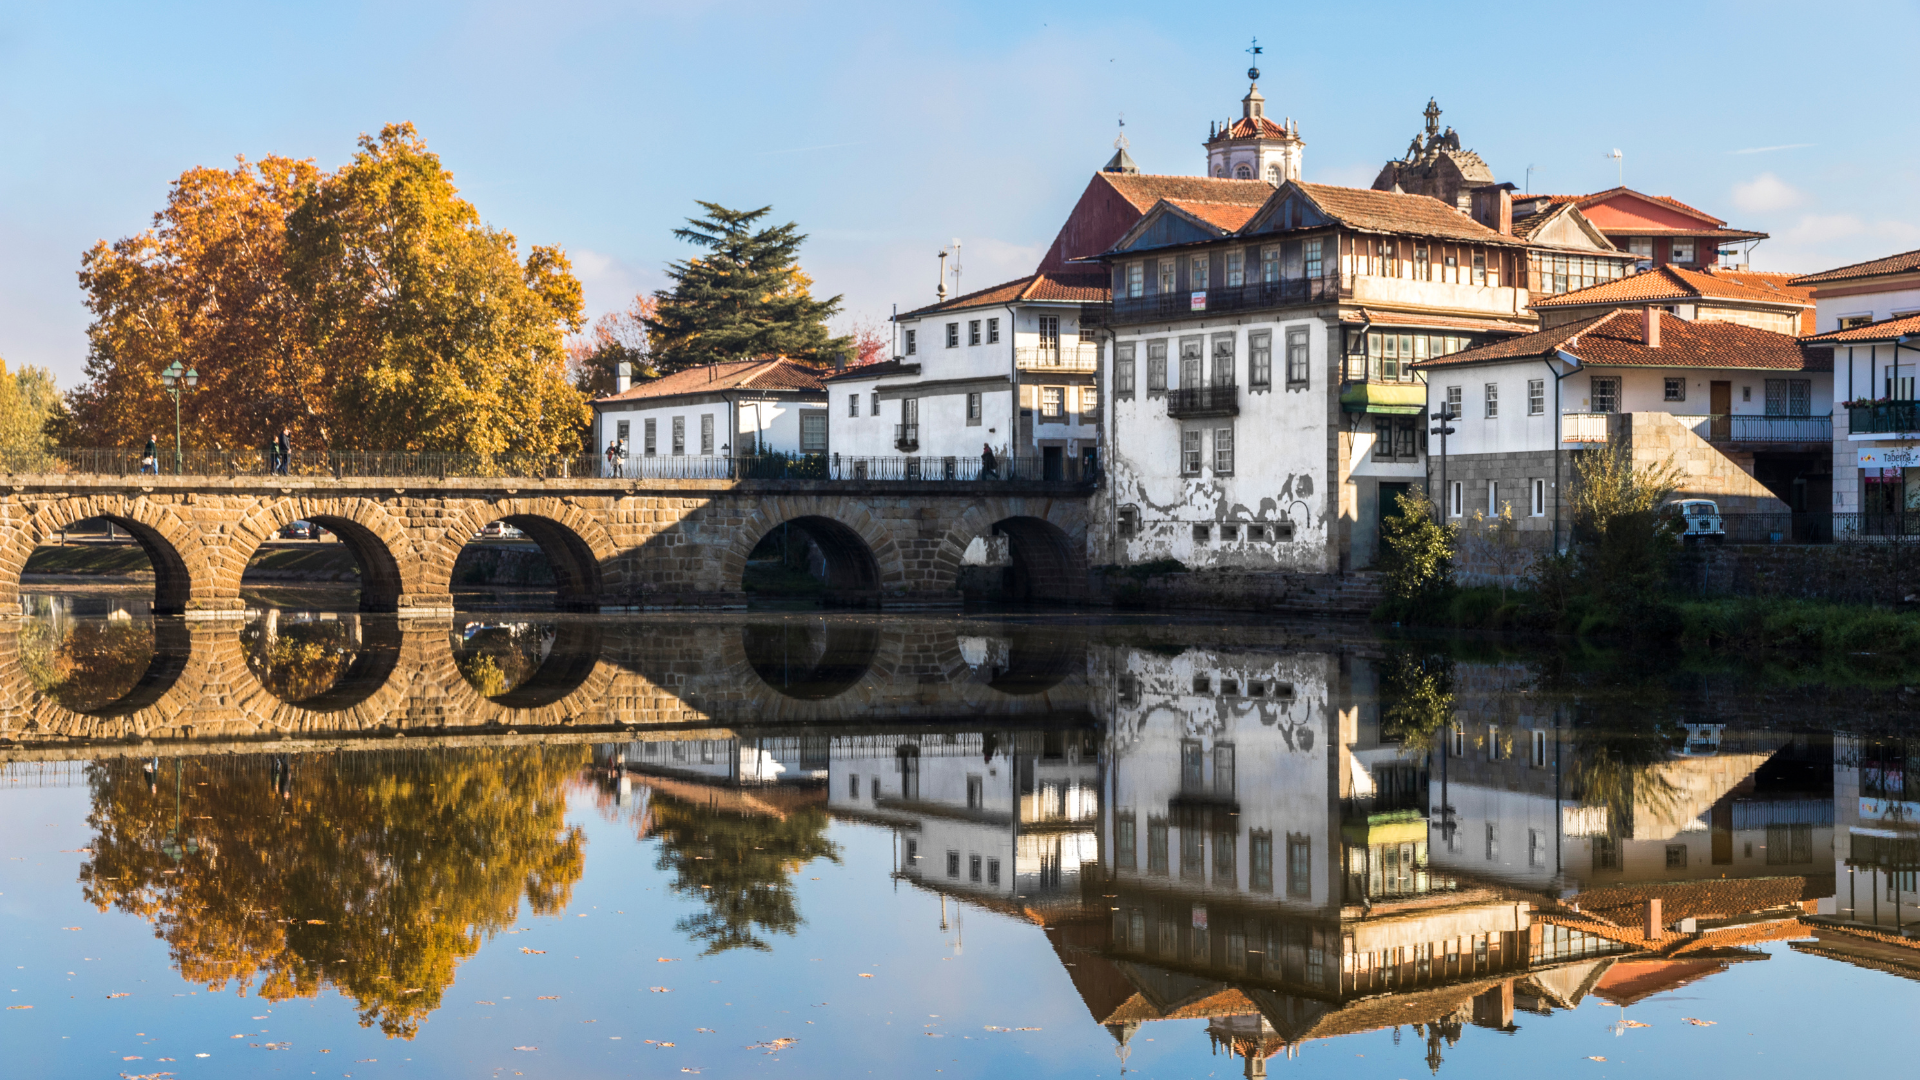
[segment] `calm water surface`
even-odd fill
[[[486,613],[428,625],[278,610],[223,628],[155,621],[126,599],[36,597],[29,620],[0,634],[0,1075],[46,1077],[1118,1076],[1794,1076],[1843,1068],[1899,1076],[1920,1051],[1920,949],[1904,934],[1920,901],[1920,779],[1908,780],[1913,697],[1898,670],[1790,671],[1381,639],[1364,629],[1006,617],[874,618],[804,614],[620,619]]]

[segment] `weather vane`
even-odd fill
[[[1263,53],[1263,48],[1259,46],[1256,37],[1252,39],[1252,45],[1246,50],[1253,59],[1247,73],[1250,81],[1255,81],[1259,78],[1260,72],[1257,66],[1259,55]]]
[[[1114,143],[1115,148],[1123,150],[1128,148],[1130,145],[1125,135],[1124,130],[1125,125],[1124,118],[1124,114],[1120,114],[1118,121],[1119,132]]]

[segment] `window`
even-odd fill
[[[1444,399],[1445,411],[1449,419],[1457,419],[1463,417],[1463,388],[1458,386],[1450,386],[1445,389]]]
[[[1667,844],[1665,848],[1665,868],[1670,869],[1685,869],[1688,865],[1688,848],[1683,844]]]
[[[917,329],[905,329],[905,355],[915,355],[917,352]]]
[[[657,420],[649,418],[643,421],[643,451],[646,456],[655,456],[657,445]]]
[[[1136,820],[1132,812],[1116,815],[1115,824],[1115,857],[1117,869],[1136,870]]]
[[[1147,392],[1163,392],[1167,389],[1168,361],[1167,352],[1168,348],[1167,341],[1148,342],[1147,349]]]
[[[1202,462],[1202,432],[1197,429],[1182,430],[1182,474],[1196,476],[1200,474]]]
[[[1064,421],[1064,408],[1063,404],[1064,388],[1058,387],[1041,387],[1041,416],[1044,421],[1051,420],[1057,422]]]
[[[1177,289],[1177,262],[1171,258],[1163,258],[1158,260],[1159,294],[1163,296],[1173,294]]]
[[[1531,749],[1530,764],[1535,768],[1545,768],[1547,763],[1547,742],[1545,729],[1532,729],[1531,734]]]
[[[1316,238],[1302,241],[1302,250],[1304,266],[1304,276],[1310,280],[1317,279],[1323,276],[1322,263],[1323,240]]]
[[[1643,261],[1651,261],[1653,254],[1653,241],[1651,237],[1631,237],[1628,241],[1628,252]]]
[[[880,799],[882,791],[882,780],[877,776],[871,778],[869,791],[871,800],[876,802]]]
[[[1616,376],[1592,376],[1591,381],[1591,412],[1609,414],[1618,412],[1620,396],[1620,379]]]
[[[879,416],[881,412],[880,396],[877,390],[870,394],[870,416]]]
[[[1529,866],[1534,867],[1544,867],[1546,863],[1546,840],[1542,831],[1537,829],[1529,829]]]
[[[1051,350],[1058,350],[1060,341],[1059,317],[1054,315],[1041,315],[1036,318],[1040,348]]]
[[[966,400],[966,420],[969,425],[979,425],[982,421],[982,409],[983,395],[979,392],[968,392]]]
[[[1216,796],[1229,797],[1233,795],[1236,787],[1235,764],[1235,747],[1231,744],[1217,744],[1213,751],[1213,791]],[[1237,696],[1237,681],[1232,679],[1222,679],[1221,694]]]
[[[1308,328],[1297,327],[1288,329],[1286,338],[1287,360],[1287,379],[1289,388],[1306,388],[1310,380],[1309,358]]]
[[[905,851],[906,861],[910,870],[918,871],[916,864],[919,857],[918,852],[918,840],[910,838],[906,840]]]
[[[975,319],[968,322],[968,342],[969,346],[976,346],[982,344],[981,327],[981,320]]]
[[[990,344],[999,343],[1000,337],[999,318],[987,318],[987,342]]]
[[[1765,384],[1765,410],[1767,416],[1806,416],[1810,413],[1811,385],[1810,380],[1786,379],[1766,379]]]
[[[1124,538],[1130,538],[1138,535],[1140,527],[1140,513],[1138,507],[1122,507],[1118,513],[1118,526],[1120,535]]]
[[[956,321],[952,323],[947,323],[945,327],[945,343],[947,348],[957,348],[959,344],[959,325]]]
[[[1245,284],[1245,255],[1243,250],[1235,249],[1227,252],[1225,256],[1226,286],[1236,288]]]
[[[1169,873],[1168,826],[1165,818],[1149,818],[1148,850],[1148,873],[1163,876]]]
[[[1679,263],[1691,263],[1695,261],[1695,241],[1691,239],[1676,239],[1671,242],[1671,253],[1669,261]]]
[[[1282,171],[1279,163],[1272,163],[1268,165],[1266,172],[1266,180],[1271,186],[1278,187],[1282,182]]]
[[[1808,824],[1795,825],[1767,825],[1766,863],[1770,865],[1788,865],[1809,863],[1813,862],[1812,843],[1812,826]]]
[[[1261,282],[1266,283],[1277,283],[1281,278],[1281,257],[1282,253],[1280,245],[1269,245],[1261,248]]]
[[[1449,517],[1463,517],[1463,509],[1464,490],[1462,481],[1455,480],[1450,482],[1449,503]]]
[[[1484,417],[1490,419],[1498,417],[1498,385],[1494,383],[1487,383],[1484,387]]]
[[[1253,174],[1251,169],[1245,162],[1235,166],[1234,174],[1236,179],[1252,179]]]
[[[1089,421],[1098,414],[1098,389],[1093,386],[1083,386],[1080,391],[1079,412],[1084,421]]]
[[[1378,276],[1399,277],[1399,263],[1397,241],[1391,240],[1380,240],[1376,246]]]
[[[1180,878],[1197,880],[1204,877],[1205,867],[1204,832],[1191,824],[1183,824],[1181,831],[1181,861]]]
[[[1430,266],[1429,247],[1422,245],[1415,245],[1413,253],[1413,279],[1423,281],[1431,279]]]
[[[950,849],[946,854],[946,873],[949,878],[958,879],[960,871],[960,853]]]
[[[1182,389],[1199,387],[1202,383],[1204,339],[1198,337],[1191,337],[1180,340],[1180,357],[1179,384]]]
[[[1502,744],[1500,739],[1498,726],[1490,723],[1487,728],[1487,757],[1489,761],[1497,761],[1502,759]]]
[[[1290,834],[1287,839],[1287,863],[1286,870],[1288,895],[1296,897],[1308,897],[1311,893],[1312,870],[1311,851],[1311,839],[1308,835]]]
[[[1490,822],[1485,824],[1485,860],[1492,861],[1499,859],[1499,843],[1498,824]]]
[[[1255,831],[1250,834],[1249,859],[1250,872],[1249,885],[1254,891],[1271,893],[1273,889],[1273,841],[1271,833],[1266,831]]]
[[[1144,263],[1136,262],[1126,265],[1126,282],[1125,295],[1130,298],[1138,298],[1144,295]]]
[[[1871,314],[1840,316],[1837,323],[1837,330],[1845,330],[1868,326],[1874,321]]]
[[[997,887],[1000,883],[1000,860],[996,858],[987,859],[987,885]]]
[[[968,860],[968,881],[978,883],[982,881],[983,862],[982,857],[976,854],[970,854]]]
[[[676,416],[671,418],[671,453],[676,456],[684,455],[686,451],[686,433],[684,416]]]
[[[1484,252],[1474,252],[1472,258],[1472,285],[1484,285],[1488,283],[1487,273],[1486,256]]]
[[[860,416],[859,399],[859,394],[850,394],[847,399],[848,409],[848,418],[857,418]]]
[[[1487,513],[1488,517],[1499,517],[1498,493],[1498,480],[1488,480],[1488,492]]]
[[[1668,402],[1680,402],[1685,400],[1686,381],[1684,377],[1665,377],[1663,381],[1664,385],[1664,400]]]
[[[1249,387],[1255,389],[1264,389],[1270,386],[1271,378],[1271,331],[1256,331],[1249,333]]]
[[[1535,478],[1530,481],[1531,494],[1530,501],[1530,515],[1534,517],[1544,517],[1546,512],[1546,482],[1544,478]]]
[[[1233,386],[1235,381],[1235,339],[1233,334],[1214,335],[1212,346],[1212,356],[1211,385],[1218,387]]]
[[[1205,255],[1196,255],[1191,258],[1189,270],[1190,274],[1190,290],[1198,292],[1204,292],[1209,288],[1210,270],[1210,258]]]
[[[860,795],[860,787],[858,774],[849,774],[849,797],[857,800]]]
[[[713,456],[715,447],[714,430],[714,418],[712,414],[702,414],[700,418],[700,453],[704,456]]]
[[[1544,379],[1533,379],[1528,381],[1528,415],[1542,415],[1544,411],[1545,398],[1544,385]]]
[[[800,415],[801,425],[801,452],[809,454],[823,454],[827,452],[828,434],[828,418],[827,411],[823,409],[803,410]]]
[[[1380,461],[1417,461],[1419,456],[1418,438],[1421,421],[1420,417],[1376,415],[1372,418],[1375,436],[1373,459]]]
[[[1131,343],[1117,345],[1115,351],[1115,394],[1130,397],[1135,393],[1135,360],[1136,346]]]
[[[615,440],[623,445],[630,438],[630,421],[623,420],[617,422],[616,429]]]

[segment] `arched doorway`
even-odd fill
[[[740,587],[757,603],[807,603],[839,607],[879,607],[880,598],[880,573],[877,559],[865,540],[847,524],[822,516],[801,516],[781,523],[765,534],[748,555]]]

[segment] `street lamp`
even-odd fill
[[[161,376],[166,392],[173,398],[176,414],[176,436],[175,443],[176,475],[183,474],[183,461],[181,445],[181,416],[180,401],[183,382],[185,389],[194,389],[197,385],[198,377],[197,370],[189,367],[183,371],[181,363],[177,359],[161,372]]]

